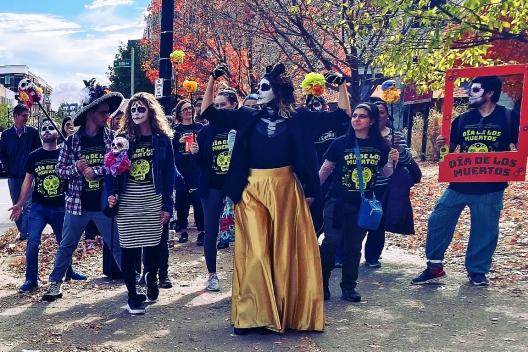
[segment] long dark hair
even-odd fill
[[[376,104],[371,103],[367,102],[362,102],[353,109],[355,110],[359,108],[364,109],[367,113],[372,124],[369,128],[368,137],[376,144],[389,148],[389,145],[385,138],[382,136],[379,125],[379,110]],[[350,140],[355,144],[355,132],[351,123],[349,126],[348,133]]]

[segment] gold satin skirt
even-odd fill
[[[231,320],[236,328],[264,327],[279,332],[283,332],[288,329],[316,331],[324,331],[324,307],[320,253],[309,210],[301,186],[290,166],[273,169],[251,169],[247,185],[243,192],[241,201],[235,205],[235,241]]]

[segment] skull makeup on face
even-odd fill
[[[272,89],[271,84],[268,79],[264,78],[260,81],[259,87],[257,104],[266,104],[270,102],[274,99],[275,99],[275,95]]]
[[[484,102],[484,93],[485,93],[484,89],[481,85],[480,83],[473,83],[470,88],[469,93],[469,103],[470,107],[477,108],[483,104]]]
[[[129,148],[129,143],[127,139],[122,136],[118,136],[113,139],[111,146],[112,152],[112,153],[117,154],[121,153],[123,151],[127,151]]]
[[[132,105],[130,110],[132,119],[134,123],[139,125],[140,124],[144,123],[148,118],[148,108],[140,101],[134,101]]]
[[[25,78],[19,82],[18,89],[24,91],[26,91],[31,88],[35,86],[34,85],[29,79]]]
[[[57,138],[58,136],[58,132],[53,125],[49,122],[44,122],[41,124],[40,131],[40,135],[41,139],[45,142],[50,142]]]

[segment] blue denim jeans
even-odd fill
[[[31,192],[28,197],[23,206],[23,209],[20,218],[15,223],[19,232],[21,233],[21,237],[25,238],[28,233],[28,218],[31,207]],[[21,189],[24,179],[22,178],[8,178],[8,186],[12,203],[15,204],[18,200],[20,195]]]
[[[47,207],[38,203],[33,203],[28,219],[28,235],[26,253],[26,279],[37,285],[38,275],[38,260],[39,248],[41,241],[42,232],[47,224],[51,226],[55,235],[58,244],[60,244],[62,238],[63,224],[65,212],[64,207]],[[67,274],[74,273],[70,264],[67,270]]]
[[[468,273],[488,273],[490,269],[493,255],[498,241],[500,212],[503,208],[503,199],[504,191],[482,194],[465,194],[447,189],[438,201],[428,221],[428,231],[426,243],[426,255],[429,267],[441,267],[445,252],[452,240],[455,228],[461,213],[466,206],[470,208],[471,224],[469,238],[466,254],[465,265]]]
[[[72,261],[72,256],[77,247],[83,232],[90,219],[95,223],[103,238],[104,243],[111,249],[116,263],[120,266],[121,260],[121,248],[120,248],[116,223],[110,218],[106,216],[101,212],[82,212],[82,215],[76,215],[66,212],[64,219],[63,230],[63,237],[57,252],[55,259],[54,268],[49,277],[49,281],[56,282],[61,282],[66,272]]]

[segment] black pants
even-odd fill
[[[188,219],[190,207],[192,204],[194,211],[194,217],[196,225],[198,231],[204,231],[204,217],[199,195],[197,189],[190,186],[186,186],[180,190],[176,190],[176,211],[177,217],[176,224],[183,228],[187,228],[188,224]]]
[[[217,250],[216,245],[219,229],[219,222],[223,209],[223,202],[225,195],[222,190],[214,189],[209,189],[206,197],[201,199],[204,213],[205,227],[204,252],[207,268],[209,273],[216,273],[216,268]]]
[[[159,278],[161,282],[168,277],[169,257],[168,237],[169,235],[169,225],[167,222],[163,227],[160,243],[158,246],[159,250],[159,263],[158,268]],[[143,275],[148,271],[148,260],[145,259],[145,253],[143,250]],[[140,269],[138,272],[141,272],[141,264]]]
[[[145,272],[149,274],[149,281],[156,281],[157,274],[159,267],[159,245],[157,246],[139,248],[122,248],[121,268],[124,281],[129,295],[133,295],[137,294],[136,289],[136,264],[137,258],[141,256],[141,252],[143,249],[143,257]]]
[[[369,230],[367,234],[367,239],[365,245],[365,258],[366,262],[373,263],[377,262],[379,259],[383,250],[385,242],[385,222],[383,217],[381,221],[380,226],[375,230]],[[382,187],[376,187],[375,192],[376,198],[381,201],[382,200],[384,213],[386,204],[385,197],[385,193],[387,186]]]
[[[357,226],[357,219],[358,205],[354,204],[341,204],[337,205],[338,211],[335,213],[336,203],[336,199],[329,199],[326,203],[324,211],[324,229],[325,237],[320,248],[321,254],[323,281],[323,285],[328,285],[331,272],[334,267],[334,259],[337,246],[342,246],[343,250],[342,276],[341,289],[354,289],[357,285],[359,262],[360,264],[362,244],[366,231]]]

